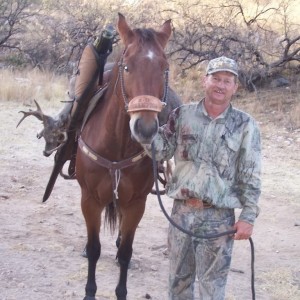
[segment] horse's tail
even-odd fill
[[[118,212],[113,202],[106,206],[105,211],[105,225],[108,225],[112,233],[115,232],[116,226],[117,226],[118,216]]]

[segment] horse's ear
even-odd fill
[[[120,13],[117,14],[119,15],[118,26],[117,24],[119,34],[121,38],[121,39],[125,45],[128,45],[130,42],[134,35],[133,31],[131,29],[128,25],[124,16]]]
[[[163,48],[165,48],[170,37],[172,32],[171,23],[171,19],[165,21],[163,25],[161,27],[159,32],[158,30],[158,37],[159,41]]]

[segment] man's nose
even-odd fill
[[[226,85],[224,81],[220,80],[219,80],[217,84],[218,88],[222,89],[225,88]]]

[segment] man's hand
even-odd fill
[[[253,225],[250,224],[246,222],[242,221],[239,221],[235,223],[234,228],[238,231],[233,235],[234,240],[241,240],[250,239],[248,238],[252,235],[253,229]]]

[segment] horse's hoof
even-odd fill
[[[85,247],[81,254],[81,256],[87,258],[87,252],[86,247]],[[84,298],[84,300],[85,300],[85,299]]]
[[[97,299],[93,296],[85,296],[83,300],[95,300]]]

